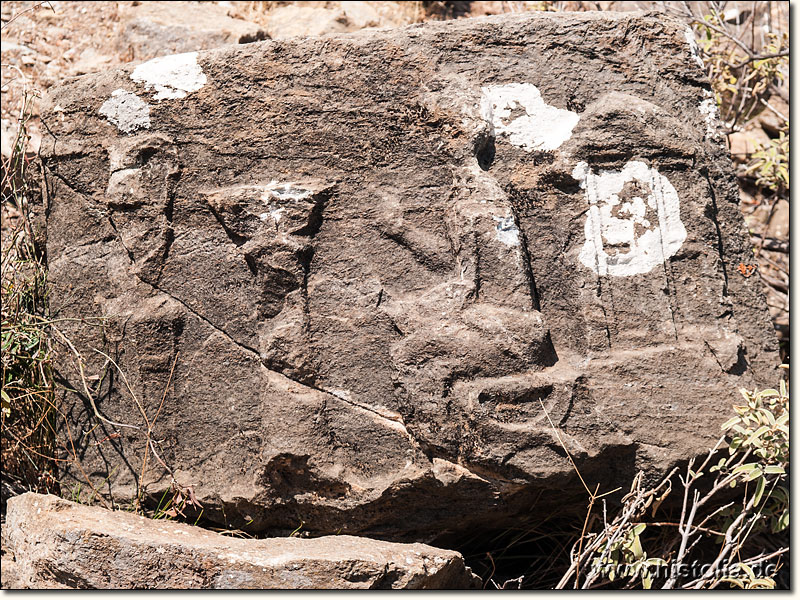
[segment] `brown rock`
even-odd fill
[[[759,126],[755,125],[746,130],[732,133],[728,137],[732,159],[736,161],[746,163],[750,160],[752,153],[762,148],[769,147],[770,137]]]
[[[134,497],[139,483],[153,496],[168,488],[173,477],[151,458],[144,482],[139,482],[146,426],[136,402],[153,418],[167,388],[166,401],[152,432],[155,447],[182,486],[193,486],[209,518],[254,532],[293,530],[302,520],[313,533],[362,533],[392,539],[430,540],[442,532],[507,526],[542,510],[585,512],[585,492],[564,452],[563,443],[588,483],[627,489],[637,469],[653,478],[713,444],[740,387],[772,383],[779,359],[760,284],[736,269],[753,258],[737,203],[737,188],[701,67],[691,53],[684,27],[658,14],[581,13],[501,16],[313,39],[267,42],[175,57],[64,82],[44,103],[49,136],[42,144],[49,184],[48,245],[52,308],[60,317],[105,318],[97,328],[65,320],[62,327],[97,378],[88,389],[105,418],[141,428],[117,427],[96,419],[86,392],[63,396],[74,433],[86,468],[119,499]],[[85,390],[73,363],[64,358],[59,370],[69,389]],[[95,347],[113,357],[125,373],[131,392]]]
[[[781,240],[789,240],[790,212],[790,206],[787,200],[782,199],[775,202],[775,206],[772,212],[771,219],[769,220],[766,232],[767,236]]]
[[[397,3],[388,3],[356,1],[344,2],[300,2],[282,3],[271,8],[263,17],[265,28],[271,39],[286,39],[294,37],[317,36],[355,31],[366,28],[394,26],[405,24],[404,8]]]
[[[19,589],[24,586],[20,581],[16,562],[14,554],[9,549],[9,544],[7,538],[7,530],[5,516],[3,514],[2,523],[0,526],[0,580],[2,583],[2,589]]]
[[[258,24],[228,16],[226,8],[211,2],[177,2],[140,2],[131,7],[125,7],[122,18],[125,22],[118,43],[118,51],[129,54],[129,59],[140,60],[177,53],[210,49],[229,44],[241,44],[270,38]]]
[[[786,132],[789,113],[789,103],[776,94],[770,97],[768,104],[770,105],[759,114],[758,121],[763,131],[773,138],[777,138],[782,131]]]
[[[50,495],[27,493],[9,500],[7,540],[16,557],[14,588],[43,589],[61,588],[128,589],[461,589],[477,586],[480,582],[465,565],[459,553],[419,544],[400,544],[350,536],[334,536],[312,539],[293,538],[249,539],[232,538],[189,525],[166,520],[153,520],[127,512],[113,511],[78,504]]]

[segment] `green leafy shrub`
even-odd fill
[[[756,185],[770,190],[780,196],[788,194],[789,188],[789,136],[782,130],[777,139],[771,139],[767,144],[758,144],[756,150],[752,153],[746,173],[756,176]],[[785,127],[788,132],[788,121]]]
[[[789,548],[780,546],[770,551],[764,551],[763,536],[786,531],[789,525],[789,492],[787,482],[789,459],[789,389],[782,379],[778,388],[755,391],[740,390],[746,403],[732,407],[736,415],[721,426],[724,434],[700,463],[690,459],[684,473],[674,470],[654,489],[643,486],[641,473],[636,478],[620,509],[611,521],[607,521],[604,506],[602,528],[581,537],[573,548],[571,565],[557,587],[595,588],[608,586],[649,589],[657,582],[662,588],[709,589],[728,586],[750,589],[775,588],[776,563]],[[659,513],[660,508],[674,488],[683,490],[679,517],[675,521],[670,513]],[[703,563],[704,551],[713,546],[712,559]],[[645,542],[645,530],[653,531]]]
[[[712,9],[711,14],[704,15],[702,20],[694,21],[698,36],[698,42],[723,123],[729,132],[735,131],[765,109],[765,102],[771,94],[771,86],[783,81],[783,69],[788,66],[788,35],[784,34],[780,40],[776,34],[768,33],[769,41],[761,53],[744,46],[724,29],[725,25],[719,13]]]

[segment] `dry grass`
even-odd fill
[[[47,274],[42,253],[36,242],[29,208],[39,200],[39,174],[36,156],[27,151],[29,138],[26,127],[35,93],[26,90],[10,155],[2,159],[2,228],[3,232],[1,284],[2,308],[2,438],[1,443],[3,499],[9,491],[33,490],[46,492],[59,490],[54,474],[58,459],[55,455],[55,414],[52,369],[52,349],[47,312]]]

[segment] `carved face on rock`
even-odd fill
[[[573,171],[573,177],[580,182],[590,208],[585,226],[586,240],[580,254],[580,262],[600,275],[627,276],[647,273],[676,253],[686,239],[687,232],[680,218],[680,206],[677,192],[670,182],[656,170],[639,161],[630,161],[619,171],[605,171],[595,174],[585,162],[580,162]]]
[[[735,184],[721,176],[730,167],[726,150],[708,138],[700,69],[687,52],[683,32],[655,17],[567,13],[452,21],[399,30],[228,46],[205,53],[165,57],[68,81],[52,91],[41,113],[49,128],[42,147],[48,178],[47,245],[51,311],[64,317],[63,330],[105,386],[95,394],[99,413],[132,427],[113,443],[84,396],[80,365],[63,356],[63,407],[80,439],[83,468],[122,502],[143,492],[156,496],[175,480],[192,487],[210,520],[254,532],[289,533],[302,521],[313,531],[425,540],[434,531],[473,532],[568,508],[585,515],[585,492],[574,472],[608,492],[642,471],[655,477],[713,444],[734,390],[747,363],[772,361],[756,281],[725,272],[748,252],[736,214]],[[146,446],[160,453],[143,477],[137,465]],[[113,372],[95,348],[112,357],[127,380],[105,375]],[[145,422],[164,404],[155,429]],[[103,328],[85,326],[102,315]]]

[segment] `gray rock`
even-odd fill
[[[302,522],[312,533],[357,533],[397,540],[428,540],[445,531],[505,526],[546,510],[585,512],[586,494],[565,452],[569,452],[589,486],[627,488],[638,469],[652,479],[713,444],[740,388],[773,382],[779,359],[759,281],[738,270],[751,256],[729,157],[719,133],[709,88],[682,26],[659,14],[567,13],[510,15],[321,38],[267,42],[174,57],[67,81],[45,99],[44,116],[50,135],[42,144],[49,188],[47,248],[52,307],[61,318],[105,319],[61,324],[94,378],[85,388],[72,358],[63,354],[58,369],[69,389],[62,397],[75,439],[86,470],[119,500],[134,497],[139,483],[155,498],[175,480],[195,490],[211,520],[256,532],[289,532]],[[138,96],[146,106],[149,126],[135,129],[100,113],[117,89]],[[147,427],[137,401],[152,421],[167,394],[151,435],[158,456],[139,482]],[[94,417],[89,394],[106,419],[140,428],[116,427]],[[114,358],[126,375],[125,383],[96,348]]]
[[[14,555],[9,549],[6,537],[7,529],[5,515],[3,515],[0,525],[0,559],[0,580],[2,583],[2,589],[18,589],[23,588],[19,578],[16,560]]]
[[[42,589],[66,588],[119,589],[462,589],[479,586],[480,581],[465,565],[459,553],[419,544],[401,544],[343,535],[309,539],[294,538],[250,539],[233,538],[189,525],[166,520],[154,520],[130,513],[77,504],[52,495],[26,493],[8,501],[7,541],[16,557],[13,588]]]
[[[369,27],[378,27],[397,26],[403,18],[402,10],[398,11],[397,5],[386,5],[381,3],[354,1],[338,2],[289,3],[274,6],[265,14],[265,28],[271,39],[285,39],[293,37],[317,36],[355,31]]]
[[[124,24],[117,45],[120,53],[128,53],[133,60],[142,60],[172,54],[210,49],[230,44],[238,44],[269,39],[268,33],[257,24],[241,19],[231,18],[224,7],[210,2],[177,2],[161,3],[141,2],[129,7],[122,7]]]

